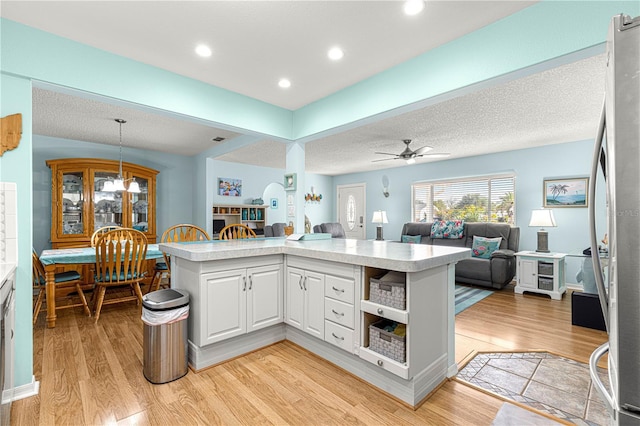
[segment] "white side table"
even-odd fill
[[[532,251],[522,251],[515,254],[517,260],[516,285],[514,289],[515,293],[522,294],[526,291],[550,295],[553,300],[561,300],[562,296],[566,291],[565,270],[565,253],[543,253]]]

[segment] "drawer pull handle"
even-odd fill
[[[340,337],[336,335],[336,334],[332,332],[332,336],[336,339],[338,339],[344,341],[344,337]]]
[[[384,312],[382,308],[378,308],[377,311],[378,314],[382,315]]]
[[[382,367],[384,363],[383,362],[382,360],[377,360],[377,365],[381,367]]]
[[[339,289],[333,286],[332,285],[332,289],[337,292],[343,293],[346,291],[343,289]]]
[[[340,313],[336,311],[333,308],[332,311],[335,315],[343,316],[345,315],[344,313]]]

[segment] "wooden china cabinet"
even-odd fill
[[[92,234],[95,230],[104,226],[115,225],[137,229],[145,233],[149,243],[156,243],[156,213],[155,209],[156,177],[158,171],[134,164],[122,162],[123,177],[127,188],[133,178],[139,185],[141,193],[119,192],[103,192],[104,183],[108,180],[117,178],[120,162],[100,159],[75,158],[50,160],[46,162],[52,173],[51,242],[53,248],[89,247]]]

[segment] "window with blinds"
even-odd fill
[[[421,182],[412,185],[412,202],[413,222],[431,222],[435,220],[463,220],[469,222],[498,222],[514,224],[515,216],[515,175],[505,175],[487,176],[443,181]]]

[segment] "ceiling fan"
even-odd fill
[[[443,158],[451,155],[448,153],[441,153],[425,154],[434,148],[427,146],[419,148],[414,151],[409,146],[412,141],[411,139],[404,139],[403,142],[406,146],[404,150],[400,154],[396,154],[381,152],[376,152],[374,154],[389,155],[393,156],[393,158],[386,158],[377,160],[373,160],[373,162],[401,159],[406,161],[408,165],[409,164],[414,164],[417,157]]]

